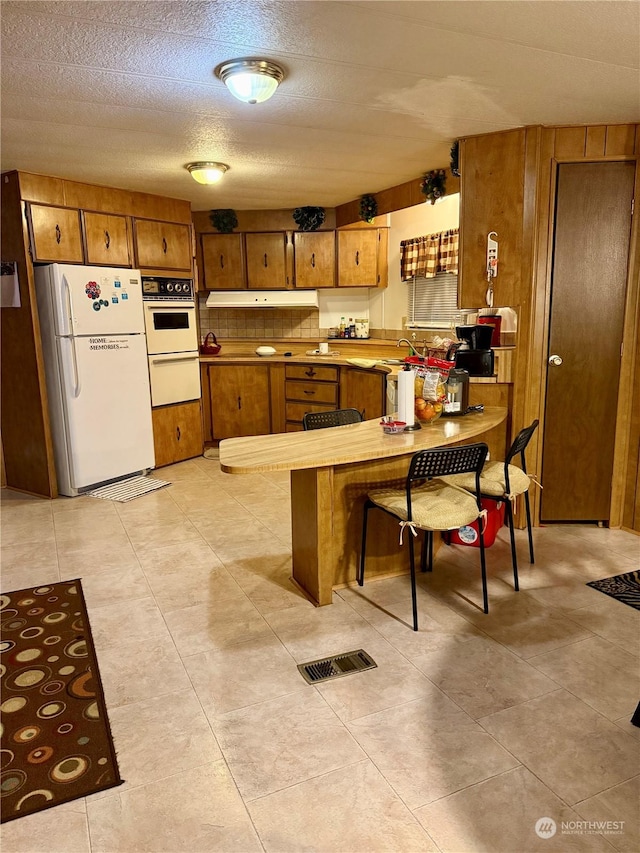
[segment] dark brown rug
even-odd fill
[[[587,583],[587,585],[616,599],[636,609],[640,610],[640,571],[632,571],[627,573],[604,579]]]
[[[0,657],[2,732],[0,787],[1,822],[5,822],[122,784],[117,763],[80,579],[0,594]]]

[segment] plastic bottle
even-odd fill
[[[339,327],[339,336],[340,338],[344,338],[346,329],[345,322],[345,318],[341,316],[341,319]]]
[[[355,323],[353,318],[349,318],[349,337],[351,338],[355,338],[356,336],[356,328]]]

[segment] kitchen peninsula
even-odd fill
[[[232,475],[289,470],[291,479],[293,580],[316,605],[324,605],[332,602],[332,589],[355,580],[361,538],[362,508],[366,494],[372,488],[383,484],[404,485],[410,458],[416,451],[441,446],[486,440],[488,434],[507,418],[507,409],[503,407],[486,407],[484,412],[457,418],[443,418],[416,431],[392,435],[384,435],[377,418],[357,424],[304,432],[225,439],[219,443],[220,463],[223,471]],[[367,550],[367,574],[369,578],[400,574],[403,560],[398,544],[398,525],[389,517],[380,513],[379,522],[372,528]]]

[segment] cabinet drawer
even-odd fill
[[[317,367],[313,365],[298,364],[300,365],[286,365],[285,374],[286,379],[294,379],[333,382],[338,382],[338,367]]]
[[[328,411],[335,410],[338,406],[318,403],[309,401],[310,402],[286,402],[285,410],[287,425],[286,431],[290,431],[289,424],[301,423],[305,413],[323,411]]]
[[[331,383],[309,382],[291,380],[287,380],[285,386],[285,397],[287,401],[310,401],[318,403],[332,404],[337,405],[338,399],[338,385]]]

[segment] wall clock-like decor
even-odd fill
[[[238,220],[235,211],[232,209],[215,209],[210,211],[210,221],[219,233],[232,233],[234,229],[238,224]]]
[[[297,225],[300,231],[315,231],[325,222],[325,209],[321,207],[306,206],[297,208],[293,212],[293,218]]]

